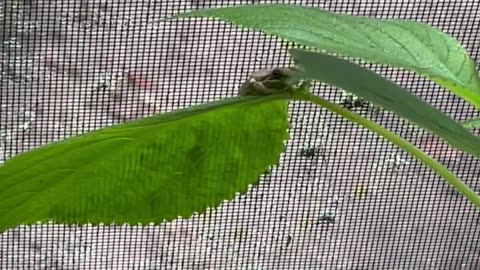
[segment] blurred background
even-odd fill
[[[279,165],[262,178],[259,185],[214,210],[155,226],[70,226],[51,224],[17,227],[0,235],[0,269],[7,269],[290,269],[480,269],[480,213],[437,176],[407,154],[371,133],[325,110],[304,102],[290,102],[291,137]],[[281,3],[308,6],[340,13],[380,18],[409,19],[430,24],[457,38],[474,60],[478,61],[480,52],[480,2],[473,0],[416,1],[412,0],[239,1],[105,0],[1,0],[0,13],[2,51],[0,81],[0,163],[20,153],[39,146],[110,125],[236,95],[239,85],[256,69],[291,65],[287,52],[277,40],[256,32],[205,19],[163,20],[170,16],[191,10],[245,4]],[[455,151],[428,134],[391,114],[375,108],[338,89],[316,83],[314,93],[380,123],[418,146],[439,160],[480,193],[480,162],[472,157]],[[434,84],[411,73],[378,65],[365,64],[458,120],[479,116],[472,107]]]

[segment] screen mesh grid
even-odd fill
[[[279,165],[263,176],[259,185],[214,210],[159,225],[129,226],[125,225],[73,226],[50,224],[17,227],[0,235],[0,269],[358,269],[480,269],[480,213],[435,175],[402,151],[372,134],[327,111],[303,102],[290,102],[290,138]],[[480,53],[480,5],[478,1],[349,0],[323,1],[234,1],[194,0],[190,1],[150,0],[126,1],[108,0],[5,0],[1,4],[2,57],[0,95],[0,163],[22,152],[59,140],[110,125],[236,95],[237,88],[250,73],[261,68],[290,65],[290,59],[277,40],[256,32],[205,19],[164,21],[165,17],[190,10],[243,4],[284,3],[308,6],[341,13],[380,18],[408,19],[428,23],[457,38],[476,62]],[[469,156],[457,153],[431,136],[389,113],[369,107],[351,109],[378,122],[417,145],[444,163],[476,190],[480,190],[480,163]],[[477,115],[471,106],[433,84],[411,73],[379,65],[365,64],[458,120],[466,119]],[[334,102],[347,102],[345,94],[329,86],[316,84],[314,92]]]

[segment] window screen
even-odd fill
[[[47,224],[17,227],[0,235],[0,269],[242,269],[246,270],[295,269],[480,269],[480,213],[441,179],[410,156],[384,140],[328,111],[306,103],[289,102],[290,137],[279,164],[256,185],[217,208],[190,217],[156,225],[71,225]],[[414,1],[410,0],[249,1],[97,0],[2,0],[0,14],[2,50],[0,97],[0,163],[22,152],[59,140],[127,121],[236,95],[239,86],[253,71],[263,68],[291,65],[291,60],[279,41],[261,33],[206,19],[186,19],[166,21],[166,17],[192,10],[244,4],[281,3],[308,6],[340,13],[380,18],[408,19],[428,23],[457,38],[473,59],[478,60],[480,51],[480,3],[475,0]],[[353,102],[351,95],[324,84],[315,84],[313,91],[324,98],[347,106],[353,111],[378,122],[407,139],[442,162],[478,192],[480,188],[480,168],[478,160],[452,150],[432,136],[387,112],[368,105]],[[463,120],[477,115],[472,107],[438,86],[409,72],[378,65],[364,64],[458,120]]]

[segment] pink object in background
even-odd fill
[[[159,104],[156,98],[156,94],[152,80],[148,79],[144,73],[138,70],[132,70],[113,78],[111,85],[111,91],[114,98],[114,104],[112,114],[115,119],[123,121],[135,119],[151,115],[160,111]]]
[[[130,82],[135,86],[141,89],[138,90],[152,91],[153,87],[153,82],[147,78],[145,74],[137,70],[132,70],[134,71],[128,71],[127,73],[127,77]]]
[[[425,134],[427,135],[422,136],[418,145],[419,148],[424,152],[435,159],[443,163],[446,162],[457,161],[461,157],[462,151],[456,149],[450,146],[445,142],[440,139],[439,138],[429,134]]]

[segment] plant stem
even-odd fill
[[[342,116],[347,119],[364,127],[374,132],[388,140],[418,159],[441,176],[460,193],[466,198],[475,206],[480,210],[480,196],[473,190],[440,163],[426,154],[409,142],[374,122],[367,119],[344,108],[315,95],[308,91],[295,91],[292,93],[293,99],[297,100],[310,101],[331,111]]]

